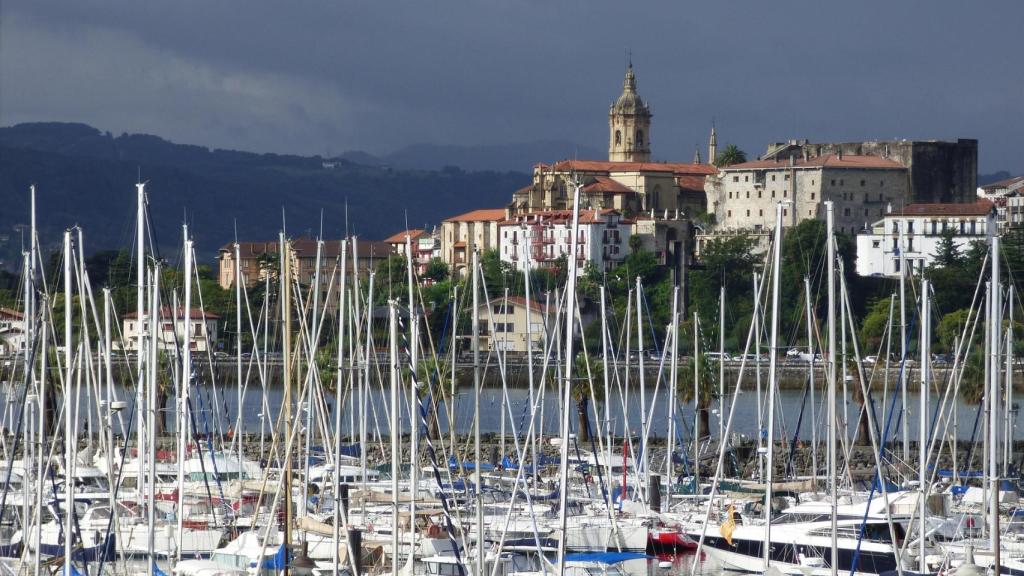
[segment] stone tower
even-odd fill
[[[717,155],[717,139],[716,130],[713,123],[711,130],[709,139],[708,150],[708,162],[712,164],[716,163]]]
[[[636,92],[636,82],[631,63],[626,70],[623,92],[611,107],[609,114],[610,139],[609,146],[609,161],[624,162],[650,162],[650,124],[651,114],[649,108]]]

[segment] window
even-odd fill
[[[913,244],[914,238],[912,237],[908,237],[907,242],[907,251],[909,252],[913,252],[914,250]]]
[[[746,198],[748,199],[750,198],[750,194],[749,189],[746,193]]]
[[[901,261],[898,258],[894,260],[894,269],[896,273],[900,272],[900,265]]]
[[[899,232],[899,228],[898,223],[896,220],[892,221],[892,233],[894,233],[894,234]]]
[[[965,223],[964,221],[960,221],[959,224],[959,232],[961,235],[965,233]]]
[[[783,216],[788,216],[788,209],[786,209],[784,208],[783,212]]]
[[[758,190],[758,197],[759,199],[762,198],[762,191],[760,190]]]
[[[785,181],[789,181],[790,180],[790,176],[791,175],[787,174],[783,176]]]
[[[849,207],[846,207],[844,210],[844,216],[849,217],[851,213],[851,211]]]
[[[773,182],[776,181],[776,175],[773,174],[771,178],[771,179]]]
[[[869,210],[868,208],[864,208],[864,215],[865,217],[869,216]]]
[[[620,145],[621,143],[621,131],[616,129],[614,137],[614,141],[615,145]]]
[[[514,332],[514,323],[494,323],[495,328],[494,329],[495,333],[503,332],[505,333]]]
[[[808,217],[813,216],[813,210],[808,210]]]
[[[773,200],[776,196],[776,193],[773,189],[772,194],[772,195]]]
[[[912,220],[908,220],[907,223],[907,231],[910,235],[914,233],[914,221]]]
[[[812,186],[815,185],[815,180],[813,179],[812,178],[811,183]]]
[[[860,186],[863,187],[866,185],[866,180],[862,179],[860,181]]]
[[[898,241],[895,237],[892,240],[892,251],[894,252],[898,252]]]
[[[734,182],[738,182],[738,176],[733,175],[732,180]]]
[[[840,179],[839,181],[839,185],[842,186],[844,185],[844,179]]]
[[[730,217],[731,217],[731,210],[728,210],[727,212],[727,216]]]
[[[783,189],[783,197],[788,197],[788,190]]]
[[[831,181],[831,186],[835,186],[836,185],[836,181],[837,180],[833,179]]]
[[[974,236],[977,232],[977,227],[976,229],[977,222],[972,220],[971,222],[970,229],[970,233]]]
[[[815,200],[815,193],[813,192],[811,192],[810,197],[811,200]]]
[[[750,217],[750,211],[748,208],[746,211],[746,216],[749,217]]]
[[[493,312],[496,314],[503,314],[505,309],[503,304],[497,304],[493,306]]]
[[[759,216],[763,217],[763,209],[759,209]]]
[[[882,187],[884,186],[884,180],[880,180],[879,182],[879,186]]]
[[[880,202],[884,202],[884,195],[881,193],[879,193],[878,197],[878,201]]]
[[[639,147],[643,146],[643,141],[644,135],[642,130],[638,130],[636,133],[636,145]]]
[[[732,199],[732,194],[731,190],[728,194],[728,198],[731,199]]]
[[[875,248],[879,248],[880,246],[881,241],[879,240],[873,240],[872,243],[872,247]]]

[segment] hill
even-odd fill
[[[360,164],[387,166],[404,169],[431,170],[442,169],[447,166],[455,166],[465,170],[482,171],[489,170],[530,172],[535,164],[542,161],[551,161],[569,158],[603,158],[605,153],[593,148],[562,140],[545,140],[530,142],[498,145],[472,146],[421,144],[409,145],[384,156],[374,156],[361,151],[351,151],[343,154],[342,158]]]
[[[339,237],[344,233],[347,204],[349,232],[377,240],[403,228],[407,212],[410,226],[432,225],[449,216],[475,208],[504,206],[513,191],[531,181],[528,174],[516,172],[396,169],[314,157],[242,152],[173,143],[152,135],[126,134],[116,136],[83,124],[33,123],[0,128],[0,243],[0,256],[6,269],[17,268],[20,259],[22,228],[29,222],[29,185],[37,185],[38,221],[43,248],[59,248],[63,229],[76,225],[82,226],[87,251],[131,246],[134,232],[135,184],[140,176],[147,184],[154,235],[164,252],[176,254],[183,221],[188,221],[202,258],[211,260],[218,248],[234,239],[236,222],[239,239],[275,239],[285,217],[289,236],[316,232],[323,214],[324,236]]]

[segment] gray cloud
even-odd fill
[[[606,140],[606,109],[619,90],[626,46],[632,49],[641,92],[656,114],[652,137],[657,157],[688,160],[695,144],[703,144],[713,116],[723,138],[757,154],[767,142],[800,136],[818,140],[865,138],[980,138],[982,170],[1022,169],[1019,136],[1024,130],[1024,75],[1020,74],[1019,23],[1024,20],[1024,4],[1010,0],[969,6],[954,0],[885,3],[617,2],[606,1],[512,2],[213,2],[138,3],[83,0],[71,3],[43,1],[4,3],[0,20],[0,124],[32,120],[78,120],[112,131],[150,132],[183,142],[256,150],[323,154],[358,148],[382,153],[412,142],[485,144],[542,139],[569,139],[601,148]]]

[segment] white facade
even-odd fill
[[[882,219],[874,223],[871,228],[857,235],[857,273],[862,276],[875,276],[898,277],[902,269],[919,274],[933,262],[944,235],[951,234],[954,243],[961,253],[965,253],[975,241],[985,242],[995,227],[996,212],[992,203],[984,199],[972,204],[911,204],[901,211],[888,214]]]
[[[572,212],[559,210],[524,214],[499,224],[500,258],[520,271],[525,270],[528,261],[531,269],[549,268],[556,260],[570,255],[572,234]],[[616,210],[582,210],[580,215],[577,245],[577,274],[582,274],[586,263],[590,263],[602,270],[608,270],[624,260],[628,252],[628,242],[632,232],[631,222],[625,221]]]
[[[25,350],[26,340],[25,322],[23,314],[17,311],[5,308],[0,308],[0,356],[12,355]]]
[[[219,316],[211,313],[204,313],[196,308],[192,310],[187,324],[182,310],[178,310],[175,322],[170,308],[163,308],[160,313],[158,350],[177,350],[187,337],[190,344],[190,349],[195,352],[206,352],[218,341],[217,323]],[[129,313],[123,321],[124,349],[138,352],[138,339],[140,330],[148,334],[148,322],[138,320],[135,313]]]

